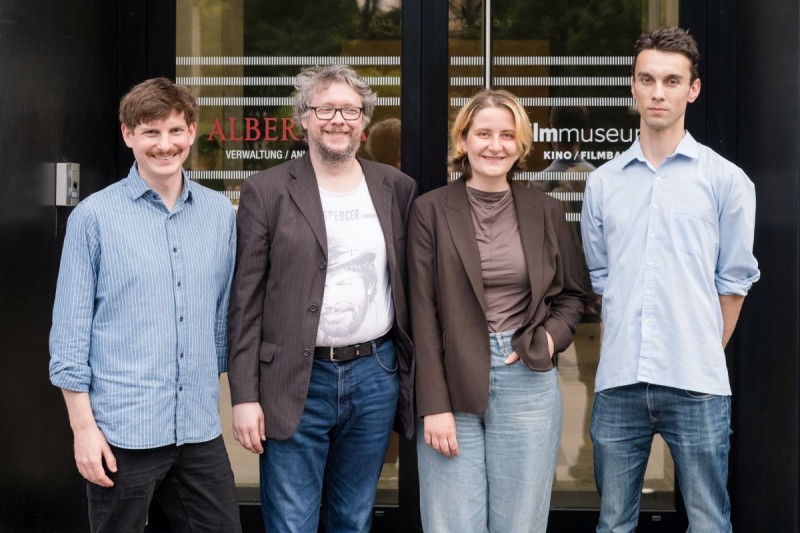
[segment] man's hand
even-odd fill
[[[93,413],[88,393],[62,389],[69,416],[71,426],[74,436],[74,454],[77,467],[81,475],[90,482],[103,487],[110,487],[114,485],[111,479],[107,476],[103,466],[103,460],[110,472],[117,472],[117,466],[115,458],[105,437],[97,425]]]
[[[107,475],[103,465],[104,461],[110,472],[117,472],[116,460],[105,437],[96,425],[74,431],[74,454],[77,467],[81,475],[90,482],[103,487],[111,487],[115,484]]]
[[[719,295],[719,299],[723,321],[723,331],[721,340],[723,349],[726,347],[734,331],[743,304],[744,296],[736,295]]]
[[[454,416],[451,412],[447,412],[424,416],[423,419],[425,444],[429,446],[440,453],[445,457],[458,456],[458,446],[456,436],[456,428]]]
[[[254,453],[260,454],[263,453],[262,441],[266,440],[265,429],[265,424],[263,410],[258,402],[245,402],[233,406],[232,411],[232,421],[234,438],[246,449]]]

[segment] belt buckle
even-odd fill
[[[332,345],[330,348],[329,356],[329,360],[332,362],[336,362],[337,360],[335,357],[334,352],[334,348]]]

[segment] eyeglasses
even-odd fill
[[[313,110],[317,119],[322,120],[329,120],[333,119],[337,112],[340,112],[343,119],[350,121],[356,120],[360,118],[362,113],[362,108],[356,107],[341,107],[320,106],[316,107],[309,107],[309,109]]]

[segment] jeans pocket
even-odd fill
[[[698,400],[702,400],[711,398],[716,395],[685,389],[684,393],[690,398]]]
[[[396,357],[395,351],[392,346],[387,346],[388,349],[384,348],[385,345],[378,349],[374,356],[379,366],[386,372],[392,374],[397,372],[399,364]]]

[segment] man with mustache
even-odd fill
[[[393,424],[409,439],[413,434],[412,398],[413,354],[407,310],[405,248],[406,222],[417,184],[397,169],[355,156],[378,99],[367,84],[347,65],[308,68],[296,77],[295,120],[305,131],[310,151],[303,157],[253,175],[242,184],[238,216],[238,246],[230,312],[230,373],[234,437],[249,451],[260,454],[261,503],[265,526],[269,532],[316,532],[320,521],[329,532],[369,532],[375,492]]]
[[[640,137],[627,151],[590,174],[581,219],[584,249],[594,291],[601,296],[604,331],[591,424],[596,483],[602,500],[598,533],[635,531],[646,467],[654,434],[660,434],[670,448],[691,531],[731,532],[729,496],[726,489],[730,430],[731,394],[724,350],[734,330],[745,295],[760,276],[753,248],[755,208],[754,185],[741,169],[698,142],[684,129],[686,108],[699,96],[698,48],[694,38],[681,28],[663,28],[643,35],[636,41],[631,87],[640,116]]]
[[[92,532],[145,531],[150,501],[156,498],[176,531],[241,532],[233,474],[221,434],[219,414],[219,374],[227,369],[227,311],[235,252],[235,218],[229,201],[221,194],[189,181],[182,167],[195,138],[197,106],[191,91],[165,78],[155,78],[136,85],[120,102],[119,117],[124,140],[136,159],[127,177],[82,201],[69,216],[59,273],[50,342],[50,377],[53,384],[62,388],[74,434],[74,451],[77,468],[86,481]]]

